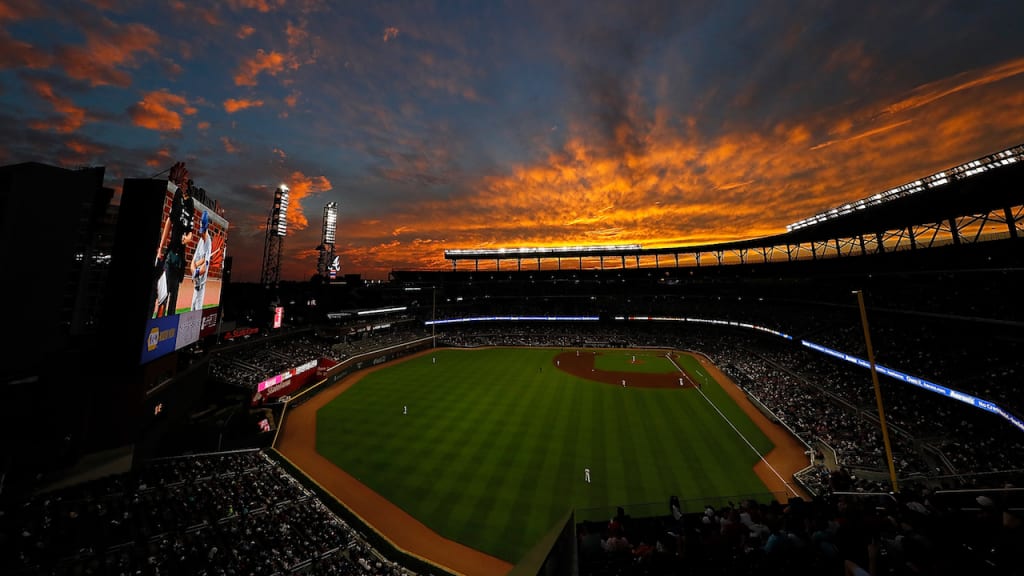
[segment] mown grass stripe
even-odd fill
[[[670,395],[681,396],[674,391],[652,391],[639,396],[641,403],[639,424],[643,431],[643,438],[647,439],[640,444],[638,452],[642,463],[641,467],[648,471],[649,481],[644,484],[645,493],[650,494],[654,497],[667,486],[672,486],[672,471],[675,467],[675,455],[665,448],[671,444],[673,438],[671,428],[666,424],[669,420],[671,407],[675,405]]]
[[[442,350],[372,373],[317,413],[318,450],[441,534],[513,562],[536,541],[568,506],[614,511],[615,505],[654,502],[659,512],[672,493],[684,500],[729,492],[758,493],[757,482],[734,434],[693,390],[650,390],[609,386],[576,378],[552,367],[553,349],[496,349],[473,351]],[[716,393],[710,383],[706,388],[725,413],[742,431],[753,425],[720,388]],[[664,359],[652,355],[641,365],[654,369]],[[583,483],[583,467],[593,470],[593,484]],[[401,406],[409,405],[409,415],[401,416]]]

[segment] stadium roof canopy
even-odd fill
[[[915,245],[915,233],[941,234],[948,242],[959,243],[970,226],[978,239],[983,231],[1001,237],[1016,236],[1024,216],[1024,143],[936,173],[860,200],[815,215],[790,225],[787,232],[775,235],[711,244],[650,248],[639,245],[446,250],[445,257],[456,265],[458,261],[480,261],[616,257],[634,257],[666,255],[698,255],[712,253],[757,251],[766,254],[780,247],[797,247],[796,252],[805,244],[813,247],[857,243],[864,252],[866,242],[873,251],[885,251],[888,245],[899,242],[907,235],[909,245]],[[791,259],[794,250],[785,250]]]

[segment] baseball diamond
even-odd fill
[[[505,574],[570,506],[584,512],[640,502],[667,502],[670,494],[692,499],[738,494],[807,495],[784,479],[807,465],[804,446],[755,408],[726,376],[700,354],[660,350],[493,349],[473,350],[433,349],[356,373],[289,410],[274,448],[396,547],[451,572],[468,575]],[[592,471],[592,483],[584,482],[584,469]],[[699,387],[694,373],[704,376]]]

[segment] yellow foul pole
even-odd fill
[[[862,290],[856,290],[861,319],[867,350],[868,359],[870,364],[870,369],[876,400],[883,439],[893,492],[898,493],[899,491],[892,451],[888,433],[882,398],[870,335]]]

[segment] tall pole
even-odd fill
[[[862,290],[856,290],[861,319],[867,350],[868,359],[870,364],[870,369],[876,400],[883,439],[893,492],[899,492],[897,479],[887,427],[882,398],[871,341],[863,295]]]
[[[432,321],[431,325],[432,329],[432,348],[436,348],[436,284],[432,288]]]

